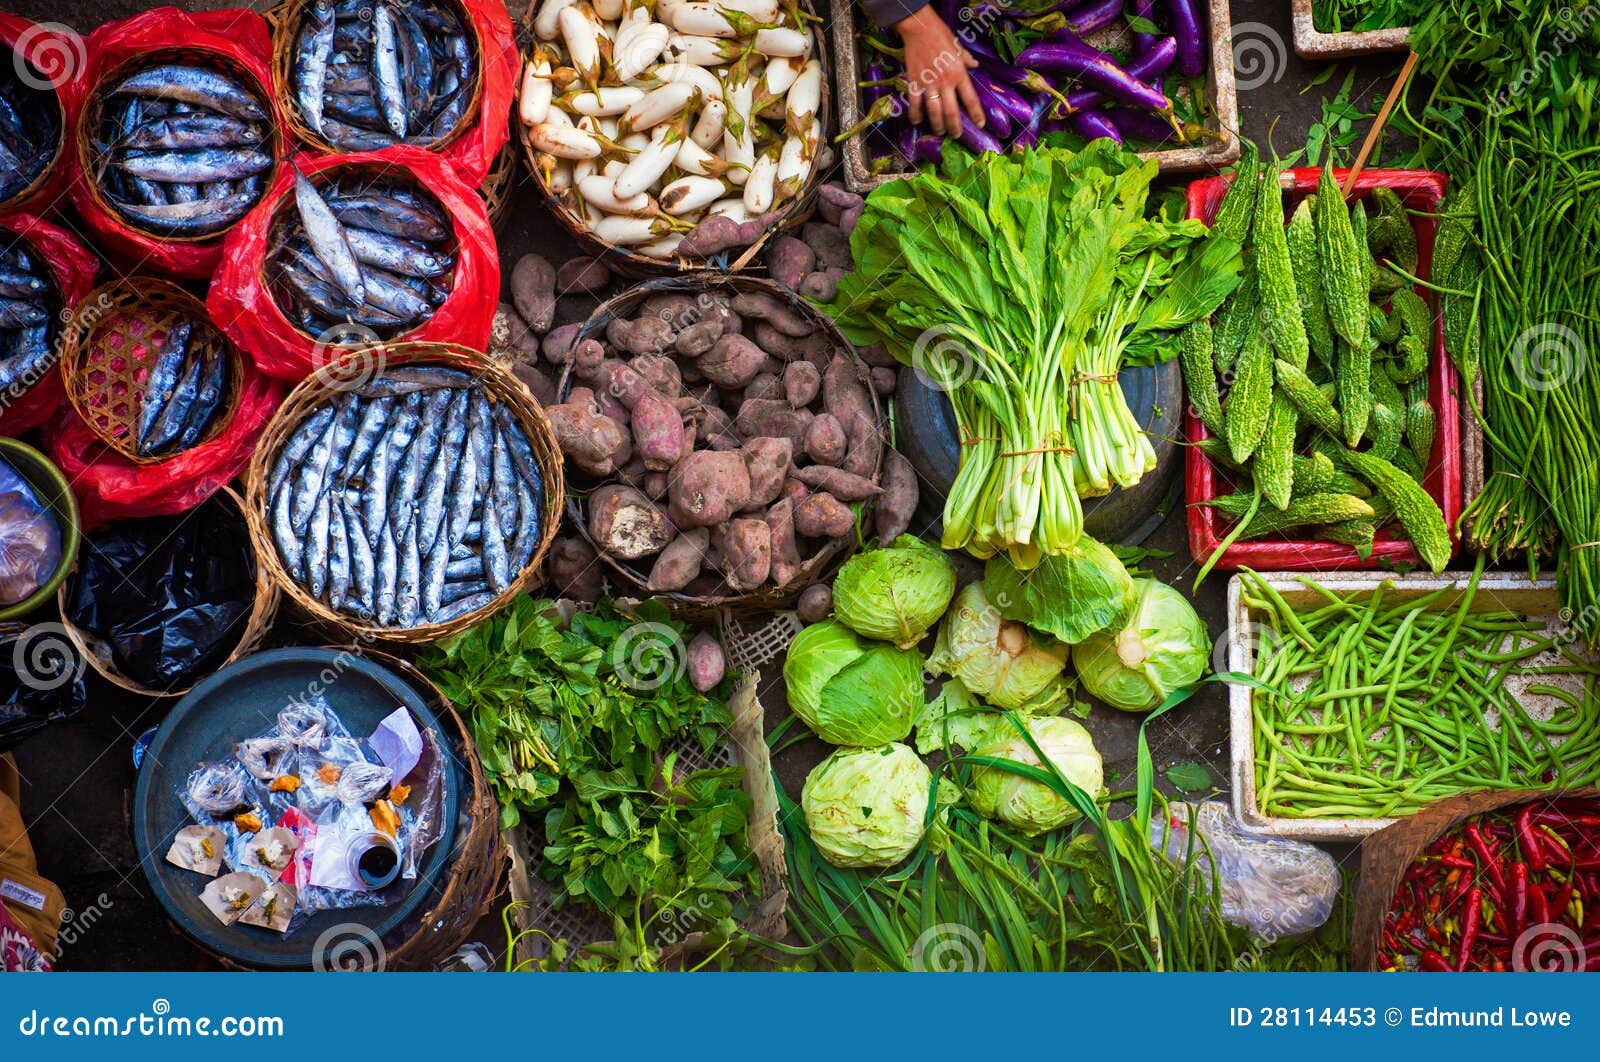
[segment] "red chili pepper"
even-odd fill
[[[1544,850],[1538,835],[1534,833],[1531,820],[1534,809],[1532,805],[1525,805],[1517,816],[1516,825],[1519,842],[1523,855],[1533,873],[1541,873],[1545,868],[1546,863]]]
[[[1551,913],[1555,920],[1559,922],[1564,921],[1567,915],[1567,911],[1574,894],[1574,880],[1570,877],[1551,905]]]
[[[1478,824],[1470,823],[1465,827],[1465,836],[1481,861],[1483,869],[1489,874],[1501,896],[1505,893],[1506,881],[1500,865],[1501,860],[1479,828]]]
[[[1463,870],[1473,870],[1477,869],[1477,865],[1471,861],[1463,858],[1451,855],[1443,855],[1439,857],[1439,861],[1442,866]]]
[[[1439,952],[1433,949],[1424,949],[1420,958],[1420,968],[1425,971],[1432,972],[1453,972],[1453,968]]]
[[[1482,902],[1482,891],[1474,886],[1467,893],[1462,925],[1462,937],[1455,965],[1456,972],[1465,971],[1470,956],[1475,945],[1479,927]]]
[[[1528,893],[1529,907],[1529,919],[1531,925],[1543,925],[1549,923],[1550,917],[1549,900],[1541,886],[1537,884],[1530,884]]]
[[[1525,925],[1528,897],[1528,866],[1522,862],[1516,862],[1511,869],[1511,923],[1507,930],[1512,933],[1520,933]]]

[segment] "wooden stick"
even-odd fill
[[[1411,50],[1398,77],[1376,117],[1343,184],[1342,194],[1347,199],[1379,138],[1418,60],[1418,54]]]

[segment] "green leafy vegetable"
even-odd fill
[[[1096,632],[1121,623],[1133,606],[1135,598],[1134,581],[1113,551],[1086,535],[1065,552],[1048,556],[1028,572],[1019,571],[1003,557],[994,557],[985,565],[984,586],[986,595],[1004,617],[1038,629],[1069,645],[1079,642]]]

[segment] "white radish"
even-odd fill
[[[675,159],[674,164],[685,173],[696,176],[713,178],[722,176],[728,169],[727,162],[700,146],[692,137],[684,140]]]
[[[707,100],[690,132],[690,140],[702,149],[709,150],[723,137],[728,109],[726,103],[720,98]]]
[[[578,160],[572,164],[572,184],[577,185],[585,178],[597,172],[598,163],[595,158]]]
[[[586,200],[600,210],[610,213],[639,213],[648,209],[650,201],[649,195],[642,192],[625,199],[618,198],[614,193],[614,181],[602,175],[595,174],[577,181],[578,192]]]
[[[545,187],[552,193],[561,194],[570,190],[574,186],[575,165],[568,160],[545,154],[540,161]]]
[[[628,0],[592,0],[593,6],[597,15],[602,19],[610,21],[616,21],[622,19]]]
[[[744,205],[742,198],[727,198],[714,203],[708,208],[706,216],[724,216],[736,221],[748,220],[750,216]]]
[[[674,33],[669,38],[667,45],[668,54],[677,62],[705,67],[721,65],[737,57],[741,50],[736,43],[713,37]]]
[[[789,90],[803,69],[804,61],[787,57],[778,57],[768,63],[763,73],[763,90],[768,99],[782,98]]]
[[[632,133],[618,139],[618,145],[631,155],[649,145],[651,139],[647,133]]]
[[[703,67],[685,63],[668,63],[657,66],[650,71],[650,76],[664,83],[687,83],[700,90],[703,98],[707,100],[724,98],[726,92],[726,88],[716,74]]]
[[[544,0],[534,21],[534,33],[541,40],[554,40],[558,34],[558,18],[561,11],[573,5],[579,0]]]
[[[623,114],[619,123],[619,128],[630,132],[650,129],[681,114],[695,97],[698,91],[694,86],[685,81],[667,83],[647,93],[643,93]]]
[[[548,58],[542,50],[536,50],[525,65],[519,100],[519,113],[521,121],[526,125],[536,125],[546,121],[554,94],[554,87],[550,77],[551,67]]]
[[[625,170],[627,163],[620,159],[611,159],[606,162],[600,172],[613,181]]]
[[[566,111],[558,107],[552,107],[549,111],[544,124],[548,124],[565,127],[572,127],[574,123]]]
[[[671,34],[669,28],[659,23],[634,21],[624,23],[618,33],[612,49],[612,65],[616,80],[628,82],[639,76],[653,64],[667,47]]]
[[[667,16],[673,29],[681,33],[729,39],[737,38],[741,35],[734,23],[742,20],[738,12],[731,18],[723,14],[723,5],[705,0],[688,0],[670,7]]]
[[[563,98],[563,106],[580,115],[596,117],[620,115],[638,103],[645,95],[641,89],[625,86],[604,86],[595,90],[573,94]]]
[[[777,157],[769,152],[763,154],[753,165],[743,188],[743,203],[747,211],[753,215],[759,215],[771,209],[774,201]]]
[[[601,116],[596,119],[596,124],[601,134],[610,140],[617,141],[619,132],[617,117]]]
[[[658,199],[662,210],[669,214],[677,216],[692,213],[708,206],[722,196],[727,189],[723,182],[712,178],[696,176],[685,176],[664,186],[659,193]]]
[[[724,135],[722,156],[731,166],[726,178],[734,184],[742,186],[746,181],[749,169],[755,162],[754,136],[751,126],[754,116],[753,100],[755,84],[752,78],[745,78],[729,84],[727,100],[729,109]]]
[[[780,199],[786,199],[798,192],[803,183],[811,161],[811,156],[807,149],[805,139],[792,134],[786,138],[778,158],[775,176],[776,184],[776,196]]]
[[[599,141],[589,133],[572,126],[547,121],[531,128],[529,135],[531,142],[536,149],[558,157],[573,160],[598,157],[602,150]]]
[[[741,14],[758,23],[774,23],[779,21],[781,6],[779,0],[717,0],[715,6],[723,9]]]
[[[651,242],[635,246],[633,250],[637,253],[651,258],[666,259],[673,255],[684,238],[684,234],[675,232]]]
[[[634,246],[648,243],[673,231],[672,223],[662,218],[642,217],[618,214],[606,214],[595,222],[592,228],[596,237],[606,243],[619,246]]]
[[[820,60],[812,59],[807,62],[789,90],[786,98],[787,128],[790,132],[802,134],[808,130],[819,109],[821,98],[822,76]]]
[[[599,35],[597,28],[585,8],[568,6],[562,9],[557,16],[557,23],[571,64],[586,83],[593,87],[598,83],[600,71]]]
[[[625,200],[652,187],[671,165],[678,152],[682,138],[681,126],[663,125],[655,128],[648,144],[635,155],[615,182],[614,193],[618,199]]]
[[[759,29],[753,36],[752,45],[755,52],[771,57],[803,57],[809,52],[809,35],[801,30],[791,28]]]

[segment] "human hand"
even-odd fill
[[[922,122],[925,113],[932,131],[945,136],[957,136],[961,129],[961,113],[963,108],[974,124],[982,128],[986,119],[975,88],[967,71],[979,65],[929,4],[895,25],[904,46],[909,116],[914,124]]]

